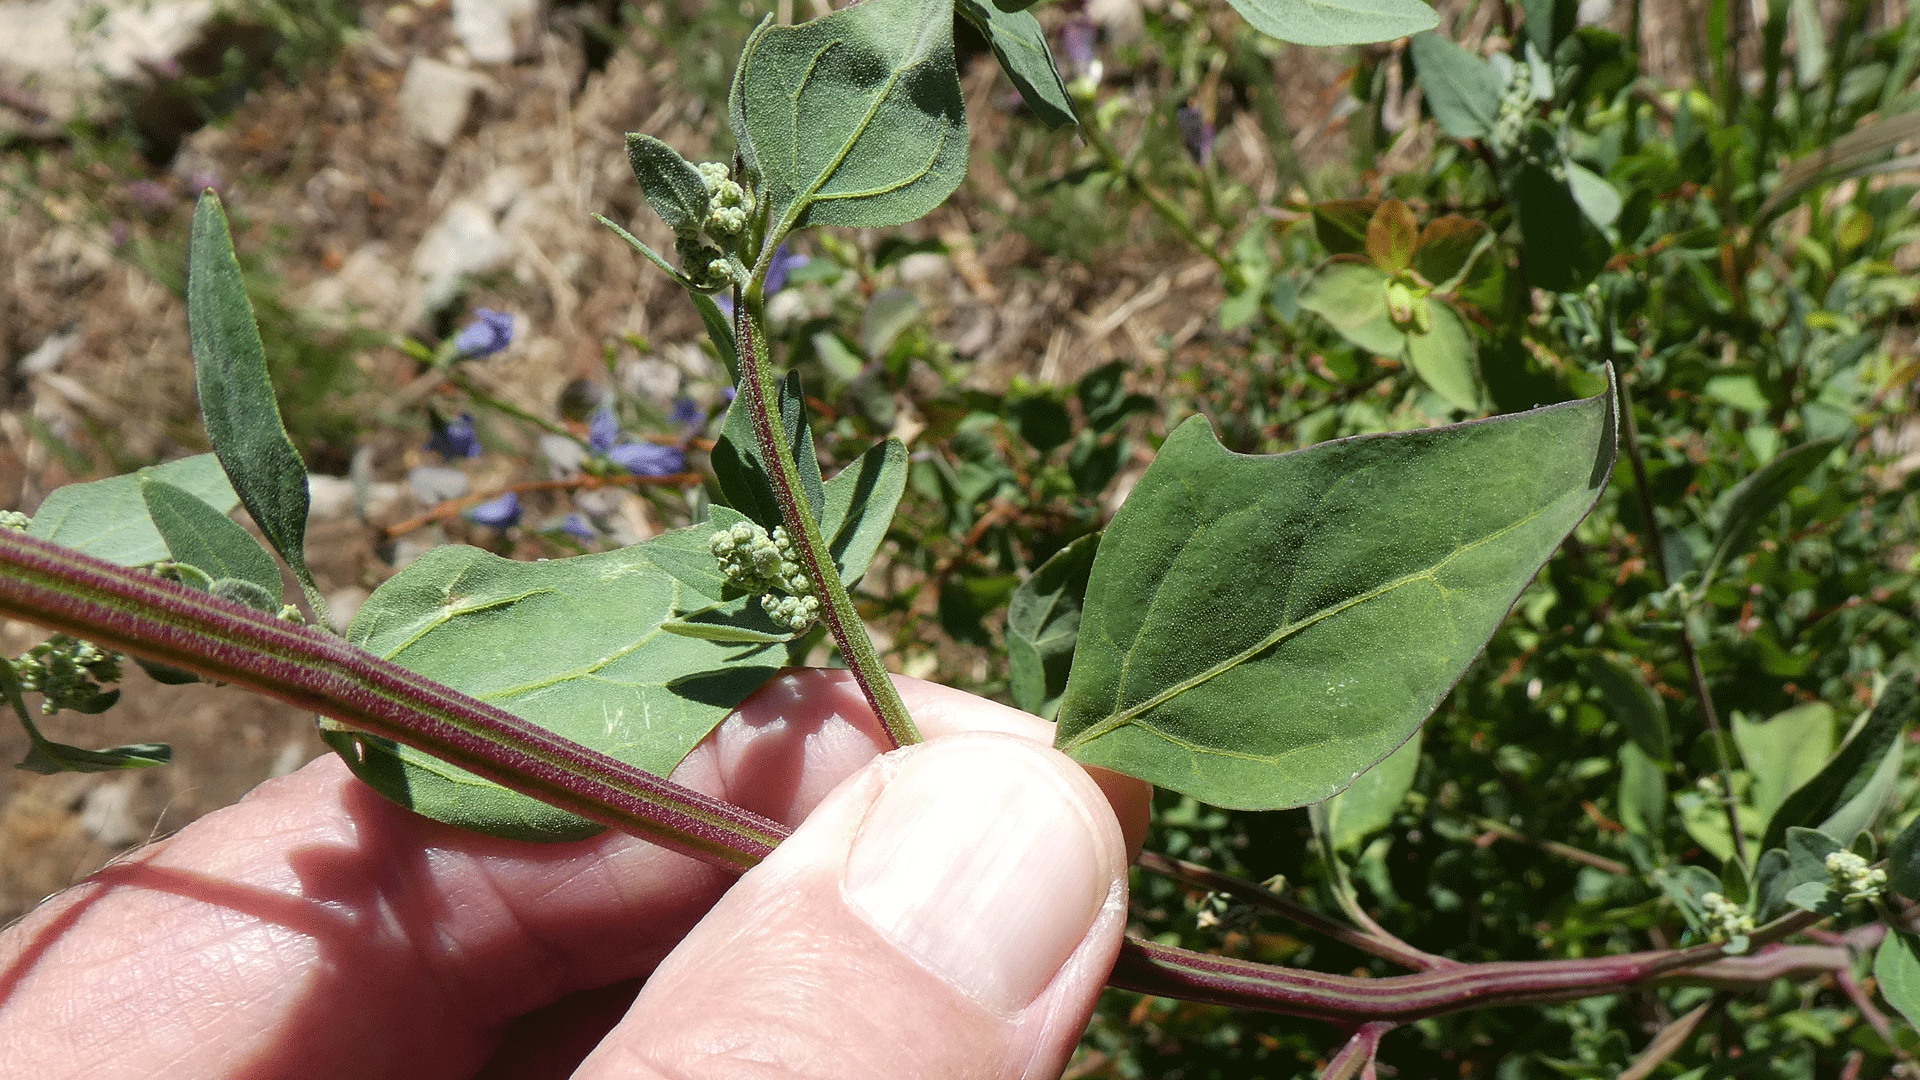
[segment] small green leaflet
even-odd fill
[[[166,542],[172,559],[200,570],[213,580],[232,579],[249,583],[273,599],[276,610],[282,587],[280,572],[271,555],[239,524],[186,490],[148,476],[140,479],[140,487],[148,512]]]
[[[1228,0],[1253,28],[1283,41],[1312,46],[1352,45],[1386,41],[1432,29],[1439,21],[1432,9],[1417,0]]]
[[[1007,11],[990,0],[958,0],[957,10],[986,37],[1002,68],[1035,115],[1050,128],[1077,125],[1077,116],[1047,43],[1045,32],[1036,18],[1025,10]]]

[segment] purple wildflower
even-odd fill
[[[619,425],[611,408],[602,408],[594,414],[590,422],[588,444],[590,449],[595,453],[605,454],[612,449],[619,434]]]
[[[503,530],[517,524],[521,515],[521,507],[516,493],[509,491],[491,500],[482,503],[470,509],[468,513],[469,518],[480,525]]]
[[[1175,121],[1183,143],[1196,163],[1205,166],[1210,160],[1215,138],[1215,128],[1198,109],[1191,106],[1183,106],[1176,112]]]
[[[1083,76],[1094,70],[1097,63],[1095,48],[1099,26],[1083,13],[1069,17],[1059,30],[1060,53],[1065,62],[1063,73],[1069,81]]]
[[[455,339],[456,354],[459,359],[470,359],[489,355],[507,347],[513,337],[513,317],[508,313],[479,308],[475,313],[476,318],[458,333]]]
[[[598,532],[580,513],[570,513],[564,518],[559,527],[560,531],[583,542],[590,542],[597,538]]]
[[[607,453],[608,459],[634,476],[667,476],[682,471],[685,464],[685,455],[679,448],[646,442],[631,442],[612,447]]]
[[[705,412],[690,398],[682,396],[674,401],[669,419],[671,423],[684,428],[696,428],[705,424],[706,418]]]
[[[437,453],[448,461],[479,456],[481,449],[470,414],[465,413],[437,427],[425,448]]]
[[[174,193],[164,185],[152,179],[143,179],[129,184],[126,189],[126,196],[141,210],[148,213],[156,213],[170,207],[175,201]]]

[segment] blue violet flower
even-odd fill
[[[471,359],[490,355],[507,347],[513,336],[513,317],[509,313],[479,308],[475,313],[476,318],[459,332],[455,339],[456,358]]]

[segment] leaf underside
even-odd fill
[[[716,640],[665,627],[693,612],[706,612],[699,625],[716,626],[715,606],[731,599],[743,627],[767,625],[756,601],[742,604],[723,579],[709,547],[712,533],[746,519],[734,509],[715,506],[710,520],[617,551],[537,562],[515,562],[464,545],[433,548],[370,596],[347,631],[350,642],[566,737],[664,777],[737,705],[788,662],[784,644]],[[352,732],[335,731],[327,739],[361,778],[390,798],[436,820],[509,838],[554,841],[590,836],[601,827],[408,748]],[[846,580],[857,581],[874,556],[905,486],[905,446],[891,439],[873,448],[823,486],[822,530]]]
[[[953,53],[951,0],[869,0],[792,28],[762,24],[745,46],[730,98],[730,112],[739,146],[750,167],[764,178],[772,217],[767,244],[775,244],[790,229],[812,225],[883,227],[913,221],[940,205],[965,177],[967,154],[964,106]]]
[[[103,480],[62,486],[47,496],[35,514],[27,534],[124,566],[145,566],[169,558],[169,547],[149,515],[141,488],[142,476],[164,481],[191,494],[224,515],[240,503],[217,459],[213,454],[202,454]]]
[[[1111,768],[1225,808],[1286,808],[1327,799],[1406,741],[1449,691],[1545,560],[1592,506],[1609,477],[1615,448],[1612,392],[1588,399],[1456,426],[1340,440],[1281,456],[1249,457],[1225,451],[1199,417],[1177,429],[1108,528],[1091,575],[1071,677],[1060,707],[1057,745],[1082,762]],[[1449,521],[1449,529],[1413,530],[1415,521]]]
[[[1385,41],[1433,29],[1439,21],[1432,9],[1417,0],[1228,0],[1253,28],[1283,41],[1312,46],[1354,45]]]

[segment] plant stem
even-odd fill
[[[1728,822],[1735,856],[1744,869],[1752,869],[1733,797],[1731,763],[1713,700],[1683,614],[1678,627],[1678,639],[1683,658],[1689,669],[1694,692],[1715,748],[1724,800],[1723,805]],[[1632,402],[1625,378],[1618,378],[1623,442],[1635,480],[1635,495],[1644,521],[1648,553],[1663,587],[1670,588],[1672,583],[1668,573],[1664,543],[1648,484],[1646,468],[1640,450]],[[1610,342],[1613,329],[1610,313],[1602,323],[1602,337]]]
[[[777,413],[778,394],[766,359],[768,348],[760,308],[758,288],[749,290],[736,305],[735,334],[742,375],[740,401],[750,412],[761,457],[772,466],[768,478],[780,507],[786,531],[822,602],[820,614],[867,701],[896,748],[922,741],[846,590],[801,487],[797,466]]]
[[[8,530],[0,530],[0,613],[242,686],[431,753],[523,793],[735,872],[754,865],[790,832],[784,826],[666,781],[559,737],[310,627],[289,623],[137,570],[130,570]],[[1150,994],[1249,1007],[1327,1020],[1349,1028],[1374,1020],[1403,1020],[1474,1008],[1610,993],[1658,976],[1720,980],[1746,975],[1714,945],[1587,960],[1474,964],[1385,979],[1363,979],[1267,966],[1129,940],[1113,984]],[[1820,915],[1798,911],[1750,935],[1755,948],[1815,924]],[[1756,978],[1779,974],[1770,968],[1751,973]]]
[[[1624,863],[1559,842],[1537,839],[1494,819],[1470,814],[1457,814],[1456,816],[1475,827],[1502,839],[1527,845],[1609,874],[1629,877],[1634,876],[1633,870]]]
[[[1375,1075],[1374,1063],[1381,1037],[1400,1025],[1390,1021],[1374,1021],[1362,1025],[1351,1035],[1347,1043],[1322,1072],[1320,1080],[1371,1080]]]
[[[1136,862],[1141,868],[1196,887],[1227,894],[1252,905],[1272,911],[1337,941],[1416,971],[1446,970],[1463,966],[1460,962],[1413,948],[1397,938],[1381,938],[1344,924],[1296,903],[1263,886],[1189,862],[1158,853],[1143,851]]]
[[[127,569],[9,530],[0,529],[0,613],[246,688],[327,715],[355,728],[420,749],[524,794],[718,866],[741,870],[759,861],[789,830],[772,821],[680,786],[534,726],[525,720],[386,661],[313,627],[290,623],[138,570]]]
[[[1700,1005],[1661,1029],[1635,1059],[1618,1076],[1617,1080],[1643,1080],[1684,1046],[1704,1018],[1724,1005],[1731,995],[1721,994]]]
[[[1214,262],[1221,272],[1224,286],[1230,294],[1245,287],[1240,268],[1221,252],[1222,245],[1208,242],[1200,236],[1188,215],[1168,197],[1152,185],[1121,157],[1100,126],[1095,110],[1087,109],[1088,116],[1079,129],[1082,136],[1099,154],[1111,171],[1123,178],[1136,193],[1193,248]]]

